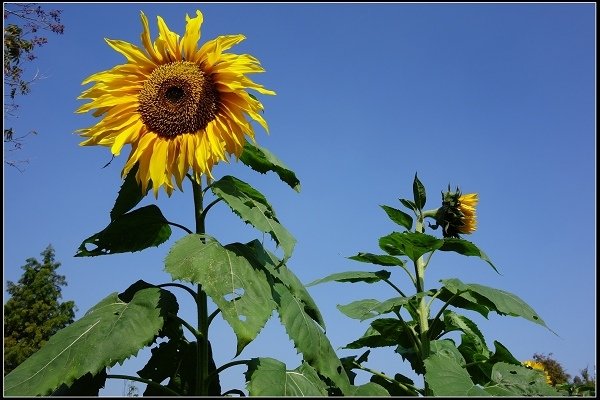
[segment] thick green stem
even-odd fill
[[[419,302],[419,330],[421,342],[421,360],[424,362],[429,355],[430,349],[429,326],[429,306],[426,300],[426,296],[422,296]],[[415,269],[417,292],[420,293],[425,291],[424,277],[426,265],[423,255],[415,261]],[[423,222],[424,218],[423,214],[420,214],[416,223],[416,232],[423,232]],[[430,395],[427,383],[424,379],[424,396]]]
[[[196,299],[198,315],[198,331],[201,336],[201,340],[197,343],[197,377],[198,381],[196,387],[196,395],[203,396],[208,396],[208,307],[207,296],[199,283],[196,295]],[[201,184],[192,179],[192,183],[194,203],[196,227],[196,234],[205,234],[205,216],[203,206],[203,194]]]

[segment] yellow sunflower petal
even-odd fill
[[[197,44],[201,36],[200,28],[203,22],[203,16],[201,12],[197,9],[195,18],[190,18],[186,13],[186,30],[180,44],[181,49],[181,53],[185,60],[192,60],[197,50]]]
[[[169,30],[169,29],[162,17],[158,16],[157,18],[158,22],[159,36],[155,42],[156,47],[166,59],[165,62],[171,62],[182,59],[178,49],[179,35]]]

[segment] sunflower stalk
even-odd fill
[[[197,287],[196,299],[198,318],[198,330],[200,337],[200,341],[197,347],[197,372],[196,395],[203,396],[208,395],[208,309],[208,305],[207,296],[200,283]],[[202,235],[206,234],[205,227],[205,215],[203,205],[203,194],[201,184],[192,179],[196,229],[196,233]]]
[[[421,349],[421,360],[424,361],[429,357],[430,348],[429,327],[429,306],[427,302],[426,296],[422,296],[419,302],[418,314],[419,316],[419,330],[421,342],[420,351]],[[424,275],[425,273],[426,263],[423,255],[414,262],[415,267],[416,287],[417,293],[421,293],[425,291]],[[424,232],[424,214],[420,211],[416,224],[415,232]],[[430,395],[427,382],[424,378],[424,392],[425,396]]]

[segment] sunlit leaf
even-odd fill
[[[253,358],[249,364],[246,376],[247,386],[250,396],[275,396],[279,397],[292,396],[296,397],[315,396],[327,396],[327,388],[314,369],[306,363],[293,370],[287,370],[285,364],[277,360],[270,358]]]
[[[138,350],[152,342],[164,323],[166,316],[171,313],[177,314],[177,300],[170,292],[138,282],[134,286],[142,289],[137,291],[129,290],[120,295],[113,293],[89,310],[82,318],[58,332],[38,351],[4,378],[4,396],[46,396],[63,384],[69,386],[77,379],[87,374],[95,375],[107,367],[111,367],[137,354]]]
[[[232,176],[226,176],[211,184],[211,189],[216,196],[224,200],[234,212],[237,215],[244,221],[249,223],[261,232],[268,233],[275,242],[282,247],[286,259],[290,257],[296,242],[293,236],[279,223],[271,206],[263,195],[246,183]]]
[[[506,291],[477,284],[466,284],[457,279],[441,280],[444,287],[453,293],[462,292],[468,292],[477,298],[481,299],[478,303],[484,305],[490,309],[490,311],[494,311],[501,315],[507,315],[521,317],[545,327],[550,330],[545,323],[530,306],[517,296]]]
[[[242,254],[237,254],[235,246],[228,245],[224,246],[210,236],[193,234],[185,237],[176,242],[167,255],[165,262],[165,270],[176,280],[181,280],[202,285],[203,289],[206,293],[220,309],[223,317],[229,324],[235,332],[238,341],[237,356],[247,344],[255,338],[270,316],[275,306],[271,293],[270,283],[264,270],[255,268],[249,260]]]
[[[456,359],[441,352],[432,355],[425,360],[425,379],[434,396],[489,396],[489,394],[480,387],[474,384],[465,368],[460,365]]]
[[[286,286],[281,283],[275,283],[273,288],[278,295],[276,298],[279,317],[288,335],[293,341],[295,346],[303,355],[304,360],[314,368],[322,375],[330,379],[344,394],[348,395],[353,390],[341,363],[329,341],[319,326],[305,311],[305,306],[301,300],[292,294]]]
[[[493,365],[492,376],[492,381],[489,385],[485,387],[485,391],[496,396],[531,396],[535,395],[540,396],[557,396],[558,392],[547,383],[543,371],[538,371],[521,366],[499,362]]]

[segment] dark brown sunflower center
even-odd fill
[[[197,64],[185,61],[179,61],[159,66],[151,73],[138,95],[139,106],[138,110],[145,125],[154,132],[163,137],[174,137],[182,134],[196,132],[205,128],[216,116],[218,109],[218,94],[211,79],[200,68]]]

